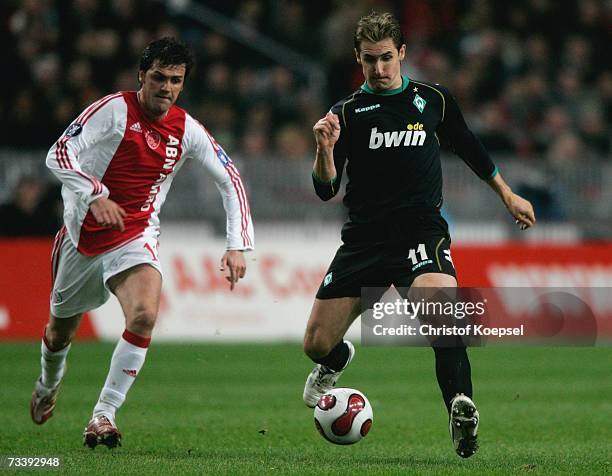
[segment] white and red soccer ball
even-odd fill
[[[370,430],[373,420],[373,413],[371,405],[365,395],[357,390],[349,388],[335,388],[323,395],[319,400],[314,410],[314,419],[316,428],[323,437],[333,443],[343,445],[353,444],[361,440]]]

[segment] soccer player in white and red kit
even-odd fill
[[[118,298],[125,316],[125,330],[113,354],[108,376],[84,433],[85,444],[92,448],[99,444],[112,448],[120,445],[121,435],[115,424],[115,415],[143,364],[158,313],[162,276],[162,271],[158,256],[159,212],[175,175],[189,158],[199,161],[212,176],[221,194],[227,217],[227,250],[221,260],[221,270],[227,273],[231,290],[245,274],[246,268],[243,252],[253,249],[253,228],[246,193],[239,174],[231,160],[203,126],[175,104],[193,63],[191,52],[183,45],[170,37],[149,43],[142,54],[138,76],[141,87],[139,91],[120,92],[106,96],[88,107],[67,129],[49,151],[45,163],[63,184],[64,225],[56,237],[52,254],[53,280],[50,315],[42,341],[41,375],[36,384],[31,403],[31,416],[35,423],[42,424],[52,415],[71,342],[84,312],[94,309],[106,302],[111,292]]]

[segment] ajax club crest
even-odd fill
[[[155,131],[151,130],[147,130],[145,134],[146,141],[148,146],[153,150],[157,149],[161,142],[161,138],[160,134]]]

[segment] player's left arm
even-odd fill
[[[188,117],[186,127],[186,155],[193,157],[201,163],[212,177],[221,194],[227,218],[226,225],[227,240],[225,253],[221,259],[220,270],[230,274],[226,276],[232,290],[237,282],[246,275],[246,264],[243,252],[254,249],[254,233],[249,204],[245,188],[239,173],[232,161],[222,148],[204,127],[192,118]]]
[[[480,141],[468,127],[456,101],[449,91],[437,84],[436,87],[444,97],[442,108],[442,120],[437,130],[441,140],[450,146],[453,152],[459,156],[481,179],[487,182],[500,198],[521,229],[527,229],[535,224],[535,215],[531,203],[513,192],[510,187],[503,179],[488,153]]]

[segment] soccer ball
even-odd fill
[[[347,445],[353,444],[361,440],[370,430],[373,420],[373,413],[371,405],[365,395],[356,389],[346,388],[335,388],[323,395],[319,400],[314,410],[314,419],[316,428],[323,437],[334,444]]]

